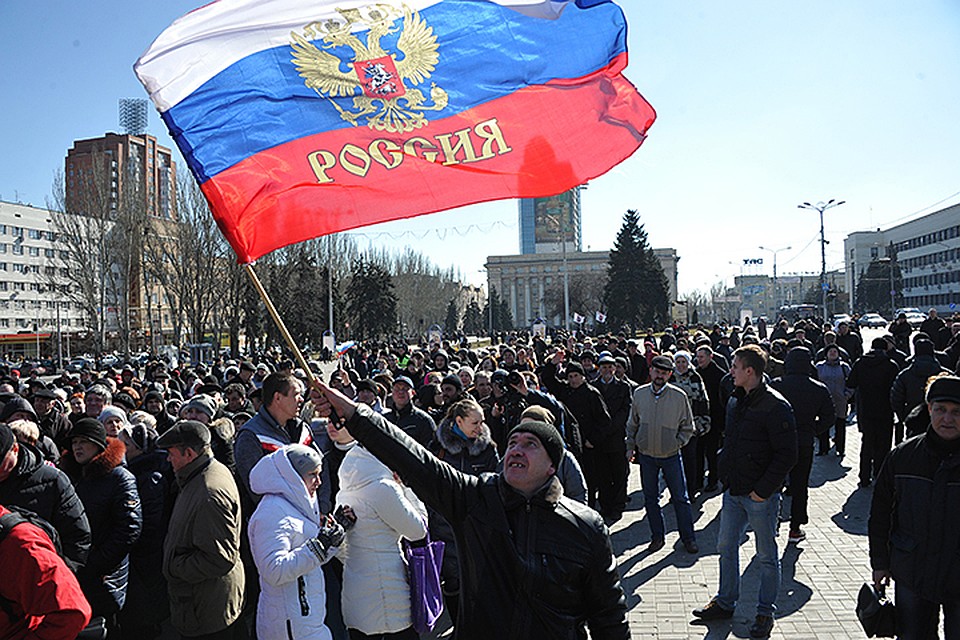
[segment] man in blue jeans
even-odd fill
[[[667,383],[675,367],[672,358],[663,354],[653,357],[649,371],[651,381],[635,390],[626,427],[626,459],[639,461],[641,469],[641,482],[652,539],[647,551],[654,552],[665,546],[665,528],[659,501],[659,485],[661,470],[667,484],[681,539],[687,552],[693,554],[700,552],[695,539],[691,507],[687,491],[680,450],[693,436],[694,426],[691,405],[684,391],[680,387]]]
[[[766,638],[771,634],[781,571],[776,539],[781,488],[798,455],[798,438],[793,410],[783,396],[765,385],[762,378],[766,363],[766,353],[755,344],[736,349],[730,371],[736,389],[727,406],[724,442],[719,461],[720,476],[725,488],[722,504],[718,545],[720,564],[720,583],[717,595],[705,606],[692,612],[700,620],[730,619],[733,615],[740,594],[739,543],[748,525],[753,529],[761,574],[757,615],[750,632],[751,638]]]

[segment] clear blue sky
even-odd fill
[[[659,113],[647,141],[634,156],[591,184],[584,195],[584,246],[594,250],[610,248],[626,208],[638,209],[653,245],[678,249],[681,293],[739,274],[742,258],[762,258],[769,273],[772,259],[757,246],[794,248],[779,254],[778,271],[820,272],[817,213],[797,209],[797,203],[838,198],[848,203],[827,213],[828,268],[842,267],[842,239],[852,231],[884,227],[960,201],[960,4],[953,0],[862,0],[785,3],[766,0],[621,0],[630,27],[630,78]],[[203,4],[186,0],[159,2],[2,0],[0,10],[0,199],[45,206],[53,178],[73,140],[118,130],[117,99],[146,96],[132,72],[132,64],[155,37],[178,16]],[[467,279],[480,283],[485,256],[518,252],[517,203],[506,200],[368,228],[360,232],[361,245],[416,246],[441,266],[455,265]],[[173,147],[155,111],[150,111],[150,132]]]

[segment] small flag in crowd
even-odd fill
[[[573,319],[574,323],[579,324],[584,324],[586,317],[574,312],[573,315]]]
[[[551,196],[601,175],[633,153],[643,141],[656,113],[622,74],[627,62],[625,17],[611,0],[376,0],[218,0],[184,15],[159,35],[134,67],[206,197],[218,224],[242,263],[249,263],[274,249],[330,233],[494,199]]]
[[[606,322],[606,318],[607,318],[606,314],[602,313],[598,310],[595,314],[596,321],[601,324]]]

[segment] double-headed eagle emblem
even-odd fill
[[[330,19],[312,23],[303,28],[303,34],[292,32],[293,63],[307,86],[332,103],[344,120],[356,126],[361,118],[367,116],[367,125],[372,129],[394,132],[410,132],[427,124],[425,111],[439,111],[447,106],[448,95],[443,89],[431,82],[429,102],[417,86],[423,84],[434,70],[439,59],[437,38],[419,14],[405,5],[401,8],[386,4],[375,4],[362,9],[336,10],[343,19]],[[396,46],[402,57],[382,48],[381,39],[397,31],[394,22],[402,16],[403,20]],[[367,26],[366,44],[353,32],[355,25]],[[345,109],[338,104],[336,98],[352,97],[353,109]],[[353,51],[349,59],[338,56],[346,53],[345,47]],[[320,48],[310,41],[319,39],[322,43]]]

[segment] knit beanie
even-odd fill
[[[12,448],[15,441],[15,437],[12,431],[8,425],[4,423],[0,423],[0,459],[4,458]]]
[[[315,470],[322,467],[322,456],[313,448],[300,444],[292,444],[285,447],[286,455],[296,473],[302,477]]]
[[[99,420],[88,417],[80,419],[69,433],[69,438],[72,440],[79,437],[91,442],[98,446],[101,450],[105,450],[107,446],[107,439],[105,428]]]
[[[508,440],[514,433],[529,433],[535,435],[540,441],[552,463],[555,469],[559,469],[560,463],[564,454],[564,442],[558,430],[553,426],[544,422],[536,421],[526,421],[519,424],[511,430],[508,436]]]
[[[125,411],[121,408],[114,405],[105,405],[103,408],[98,418],[101,423],[106,422],[109,418],[116,417],[120,418],[124,424],[128,424],[128,419]]]
[[[457,389],[458,393],[463,391],[463,383],[457,375],[453,374],[449,374],[442,379],[441,385],[450,385]]]
[[[0,412],[0,422],[7,422],[14,413],[24,412],[29,414],[34,422],[39,422],[34,409],[28,400],[19,395],[15,395],[8,399]]]

